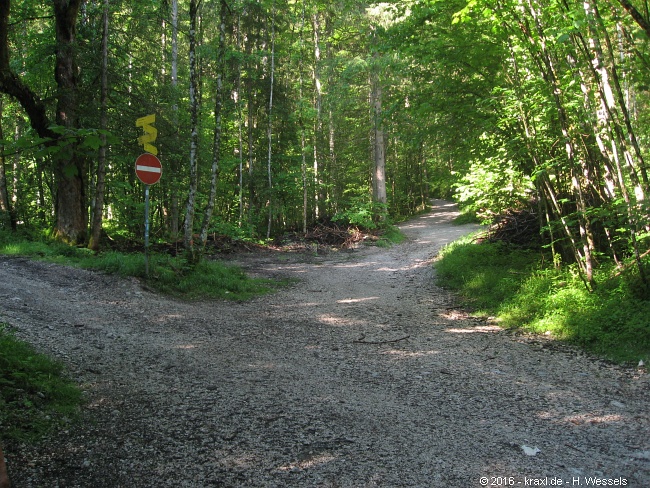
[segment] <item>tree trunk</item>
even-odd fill
[[[55,177],[56,181],[55,211],[56,215],[55,236],[60,239],[71,244],[80,244],[86,242],[88,215],[86,205],[86,182],[89,163],[77,148],[77,142],[70,145],[70,151],[65,150],[56,155]],[[56,54],[55,77],[59,90],[56,111],[56,123],[67,130],[76,131],[79,127],[78,100],[78,69],[75,58],[76,44],[76,20],[82,0],[53,0],[55,14]]]
[[[594,2],[594,14],[598,23],[601,28],[606,46],[612,73],[612,80],[619,108],[623,117],[624,122],[627,133],[627,139],[634,149],[634,153],[638,162],[637,166],[640,174],[643,185],[640,189],[645,198],[650,192],[650,181],[646,169],[646,165],[642,151],[639,144],[635,130],[633,128],[627,101],[622,88],[613,48],[609,35],[605,27],[596,4]],[[637,197],[640,195],[637,190]]]
[[[244,81],[244,86],[246,102],[246,137],[247,167],[248,177],[247,183],[248,191],[247,211],[249,223],[254,213],[257,213],[258,203],[258,199],[256,191],[255,177],[257,158],[255,152],[254,133],[257,123],[255,115],[256,105],[256,97],[254,91],[254,77],[253,73],[256,71],[252,61],[255,40],[257,33],[252,33],[248,32],[243,38],[244,54],[243,58],[245,61],[244,67],[246,74]],[[246,9],[244,9],[245,16],[244,19],[249,21],[253,15]]]
[[[202,251],[205,247],[207,242],[207,235],[214,208],[217,190],[218,172],[221,153],[222,120],[223,90],[223,80],[225,68],[225,38],[226,34],[225,29],[225,21],[228,7],[225,0],[221,0],[221,6],[219,30],[219,42],[217,60],[217,64],[216,97],[214,115],[215,115],[215,123],[213,145],[213,158],[211,170],[211,183],[208,203],[204,213],[203,222],[200,235]]]
[[[101,237],[105,192],[105,174],[107,147],[106,135],[103,131],[100,135],[101,141],[101,146],[99,152],[96,180],[95,201],[92,218],[91,235],[89,242],[89,248],[95,251],[99,251]],[[108,47],[109,25],[109,0],[105,0],[104,6],[103,19],[102,54],[100,107],[101,112],[100,117],[100,129],[106,132],[108,124],[107,110],[108,94]]]
[[[25,111],[30,121],[31,125],[40,137],[53,140],[57,138],[57,134],[50,129],[51,122],[47,115],[45,106],[43,102],[12,70],[10,64],[10,58],[8,34],[9,30],[10,0],[0,0],[0,91],[9,95],[18,101]]]
[[[382,89],[378,72],[375,66],[371,75],[371,91],[370,96],[373,119],[372,121],[373,131],[373,198],[376,203],[383,204],[387,204],[385,166],[386,161],[385,152],[385,145],[382,118]],[[375,58],[379,57],[375,54]]]
[[[239,215],[238,224],[241,228],[243,221],[244,208],[243,185],[243,153],[244,149],[242,124],[243,126],[242,99],[242,62],[238,58],[237,63],[236,95],[235,99],[237,118],[238,140],[238,165],[239,191],[238,195]],[[237,18],[236,45],[238,50],[242,51],[241,18],[241,13],[238,11]]]
[[[12,228],[14,231],[16,226],[15,220],[12,216],[12,212],[9,200],[9,194],[7,185],[6,174],[5,157],[3,152],[0,152],[0,223],[6,228]],[[3,111],[3,100],[0,94],[0,140],[4,139],[2,123]]]
[[[198,127],[198,111],[199,107],[198,88],[197,47],[197,33],[198,5],[197,0],[191,0],[190,5],[189,57],[190,63],[190,87],[189,91],[190,105],[190,128],[191,132],[190,139],[190,184],[185,218],[184,239],[184,246],[189,255],[189,258],[193,263],[196,258],[194,251],[193,232],[196,198],[198,182],[198,144],[199,140]]]
[[[319,175],[320,169],[320,155],[318,141],[323,128],[322,117],[322,85],[320,75],[321,52],[320,49],[320,25],[318,12],[314,12],[312,19],[313,23],[314,45],[314,60],[313,75],[315,92],[314,107],[316,114],[316,118],[314,122],[313,149],[313,155],[314,159],[313,163],[314,195],[314,206],[315,218],[318,219],[321,212],[320,206],[323,199],[320,194],[322,183]]]
[[[0,445],[0,488],[11,488],[11,482],[8,475],[7,471],[7,467],[5,462],[4,453]]]
[[[172,122],[176,131],[174,136],[177,141],[179,133],[178,130],[179,124],[177,94],[178,82],[178,21],[179,11],[178,0],[172,0],[171,5],[172,41],[171,76],[171,83],[173,95],[172,116]],[[178,182],[180,178],[180,166],[177,156],[173,155],[170,161],[171,176],[170,189],[171,193],[170,224],[170,234],[176,239],[179,234],[179,214],[180,216],[179,194],[180,190]]]
[[[628,147],[628,141],[620,124],[618,115],[617,108],[622,112],[626,125],[629,140],[635,145],[636,138],[627,114],[627,109],[618,78],[613,50],[595,2],[589,0],[585,0],[583,4],[589,28],[589,45],[592,52],[588,53],[589,64],[594,72],[601,106],[599,112],[599,122],[611,135],[611,145],[614,164],[617,169],[620,188],[626,203],[627,208],[630,237],[638,269],[643,282],[647,281],[641,260],[637,239],[637,230],[638,226],[635,207],[646,198],[647,185],[642,184],[633,161],[632,155]],[[623,153],[630,179],[634,185],[636,201],[632,201],[627,190],[620,160],[618,146]],[[603,33],[608,50],[610,65],[605,64],[605,57],[599,36],[599,32]],[[643,158],[640,151],[635,151],[640,160],[639,167],[644,168]],[[616,104],[614,91],[617,91],[618,108]],[[614,90],[610,82],[610,77],[614,82]]]
[[[303,224],[302,228],[303,234],[307,234],[308,220],[308,195],[307,172],[306,149],[306,136],[303,105],[304,104],[303,95],[303,86],[304,82],[303,67],[303,57],[304,37],[305,19],[306,15],[305,10],[305,0],[302,0],[302,10],[300,34],[299,69],[299,121],[301,144],[301,173],[303,196],[302,220]]]
[[[272,119],[274,86],[275,56],[275,3],[273,3],[272,8],[271,42],[271,56],[270,79],[269,109],[268,116],[268,149],[267,172],[269,190],[268,203],[267,239],[270,237],[272,224],[273,210],[273,202],[272,193],[273,189],[272,176],[272,137],[273,133],[272,129],[273,117]]]
[[[582,246],[582,254],[573,235],[563,215],[563,227],[571,242],[578,266],[587,288],[591,289],[593,285],[593,271],[592,255],[589,240],[590,231],[588,217],[585,213],[585,203],[576,162],[580,157],[577,153],[575,139],[563,99],[562,87],[555,68],[555,60],[547,46],[549,42],[544,32],[544,27],[537,6],[533,4],[532,0],[528,0],[529,13],[535,24],[536,32],[541,41],[539,45],[532,36],[531,32],[526,29],[526,33],[540,70],[545,80],[549,83],[557,113],[566,153],[575,202],[578,208],[577,216],[580,228],[580,235]],[[554,195],[552,195],[556,210],[561,214],[561,210]],[[547,180],[547,187],[550,191],[550,184]],[[533,51],[539,48],[539,52]]]

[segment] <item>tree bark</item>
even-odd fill
[[[243,221],[244,208],[243,173],[243,153],[244,149],[242,124],[243,126],[242,99],[242,62],[238,59],[237,64],[236,95],[235,99],[237,118],[238,140],[238,183],[239,187],[238,195],[239,215],[238,224],[241,228]],[[241,22],[241,13],[237,12],[236,44],[238,51],[243,51],[242,47]]]
[[[267,131],[268,137],[268,149],[267,172],[269,191],[268,204],[267,239],[270,237],[272,224],[273,210],[273,202],[272,193],[273,189],[272,174],[272,141],[273,129],[272,125],[273,121],[272,115],[273,107],[274,81],[275,69],[275,3],[273,3],[272,8],[271,35],[271,56],[270,79],[269,109],[268,116],[268,127]]]
[[[12,216],[12,210],[9,201],[9,196],[6,177],[5,154],[0,151],[0,223],[7,228],[12,228],[14,231],[16,226],[15,220]],[[3,109],[3,100],[0,94],[0,141],[4,138],[2,125]]]
[[[226,35],[225,22],[228,7],[225,0],[221,0],[221,5],[219,29],[219,40],[217,62],[216,98],[214,114],[215,116],[215,123],[213,145],[213,157],[211,171],[211,181],[210,192],[207,206],[205,210],[200,236],[202,251],[205,247],[207,242],[207,235],[214,208],[216,198],[219,166],[221,155],[222,119],[223,91],[224,93],[223,82],[225,67],[225,39]]]
[[[370,96],[373,119],[373,150],[374,154],[373,169],[373,196],[376,203],[383,204],[387,204],[385,166],[386,162],[384,133],[382,119],[382,88],[380,83],[380,79],[376,66],[371,74],[371,91]]]
[[[191,132],[190,141],[190,184],[185,218],[184,239],[184,246],[192,262],[196,257],[194,253],[193,230],[198,179],[198,143],[199,139],[198,128],[198,110],[199,106],[198,89],[197,46],[197,26],[199,2],[196,0],[191,0],[190,5],[190,26],[189,37],[190,45],[189,49],[190,71],[190,88],[189,92],[190,102],[190,128]]]
[[[303,55],[304,39],[305,19],[306,15],[305,8],[305,0],[302,0],[302,11],[300,33],[299,70],[299,121],[301,144],[301,171],[303,204],[302,213],[302,228],[303,234],[307,234],[308,220],[308,194],[307,173],[306,150],[306,139],[303,104],[303,85],[304,81],[303,68]]]
[[[78,142],[70,144],[70,151],[64,151],[56,157],[55,173],[56,183],[55,211],[56,216],[55,237],[71,244],[83,244],[86,240],[88,217],[86,195],[86,181],[89,164],[77,148]],[[55,79],[59,89],[56,111],[56,124],[72,132],[76,131],[79,127],[78,100],[78,69],[75,57],[76,45],[76,21],[82,0],[53,0],[55,16],[56,52]]]
[[[100,247],[105,193],[105,185],[107,145],[106,135],[103,131],[100,135],[101,141],[98,160],[96,179],[95,202],[93,209],[91,231],[91,235],[88,246],[91,250],[98,251]],[[103,20],[102,53],[100,111],[100,130],[106,131],[108,124],[107,108],[108,96],[108,47],[109,25],[109,0],[105,0],[104,5]]]
[[[179,125],[178,108],[178,95],[177,91],[178,83],[178,17],[179,13],[178,0],[172,0],[171,5],[172,41],[171,74],[171,84],[173,93],[172,118],[173,125],[176,130],[174,139],[178,139],[178,129]],[[170,182],[171,198],[171,207],[170,232],[174,239],[178,238],[179,232],[179,214],[180,216],[179,193],[180,165],[175,154],[170,161],[172,181]]]
[[[314,159],[313,163],[314,195],[314,211],[316,220],[320,217],[322,200],[321,195],[321,181],[319,173],[321,169],[320,164],[319,137],[323,130],[322,113],[322,85],[320,75],[321,52],[320,49],[320,25],[318,12],[315,12],[312,17],[314,40],[314,58],[313,75],[315,92],[314,107],[316,114],[316,118],[314,122],[313,149],[313,155]]]

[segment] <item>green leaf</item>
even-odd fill
[[[96,150],[97,150],[101,147],[102,143],[100,136],[96,134],[92,134],[85,137],[81,147],[85,147],[90,148]]]

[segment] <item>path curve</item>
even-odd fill
[[[144,290],[137,281],[20,259],[0,258],[0,319],[13,325],[21,337],[65,361],[88,395],[83,422],[33,448],[11,445],[5,450],[15,487],[41,487],[447,487],[516,486],[561,480],[563,486],[587,486],[588,478],[612,479],[634,487],[650,487],[650,452],[648,404],[650,382],[646,373],[615,367],[544,340],[511,335],[486,322],[466,317],[449,293],[435,286],[431,261],[440,248],[474,228],[449,224],[457,209],[448,202],[434,201],[433,211],[401,225],[409,240],[389,249],[372,247],[320,256],[277,254],[239,256],[235,259],[251,273],[300,279],[294,287],[245,303],[208,302],[190,303],[169,299]]]

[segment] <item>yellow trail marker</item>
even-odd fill
[[[144,117],[138,118],[135,123],[136,127],[142,127],[145,133],[145,135],[140,136],[138,139],[139,144],[143,145],[145,151],[155,155],[159,154],[157,148],[151,144],[156,140],[157,136],[157,129],[151,125],[155,122],[155,113]]]

